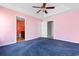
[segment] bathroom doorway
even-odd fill
[[[26,40],[25,39],[25,19],[21,17],[18,17],[17,15],[16,20],[16,41],[19,42]]]

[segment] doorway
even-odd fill
[[[16,20],[16,41],[19,42],[26,40],[25,39],[25,19],[21,17],[18,17],[17,15]]]
[[[53,33],[52,35],[53,29],[53,21],[48,21],[47,24],[47,37],[49,38],[53,38]]]

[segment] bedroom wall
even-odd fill
[[[26,20],[26,25],[25,23],[26,29],[26,40],[29,40],[35,38],[40,37],[41,34],[40,33],[41,20],[38,19],[34,17],[20,13],[16,11],[5,8],[0,6],[0,46],[14,43],[16,42],[16,16],[20,16],[25,18]]]
[[[67,41],[78,43],[79,43],[79,11],[72,11],[68,12],[61,14],[53,16],[46,18],[46,20],[42,22],[53,21],[54,21],[53,34],[54,38],[57,39]]]

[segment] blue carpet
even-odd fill
[[[37,38],[35,39],[23,42],[19,42],[14,44],[3,46],[0,47],[0,56],[79,56],[79,44],[75,43],[69,42],[58,40],[54,39],[56,40],[53,39],[45,38]]]

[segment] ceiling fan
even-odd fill
[[[52,6],[54,7],[46,7],[46,4],[48,3],[42,3],[44,4],[40,7],[36,6],[31,6],[34,8],[40,8],[40,10],[39,10],[35,13],[39,13],[41,11],[46,13],[47,14],[48,13],[46,9],[54,9],[56,7]]]

